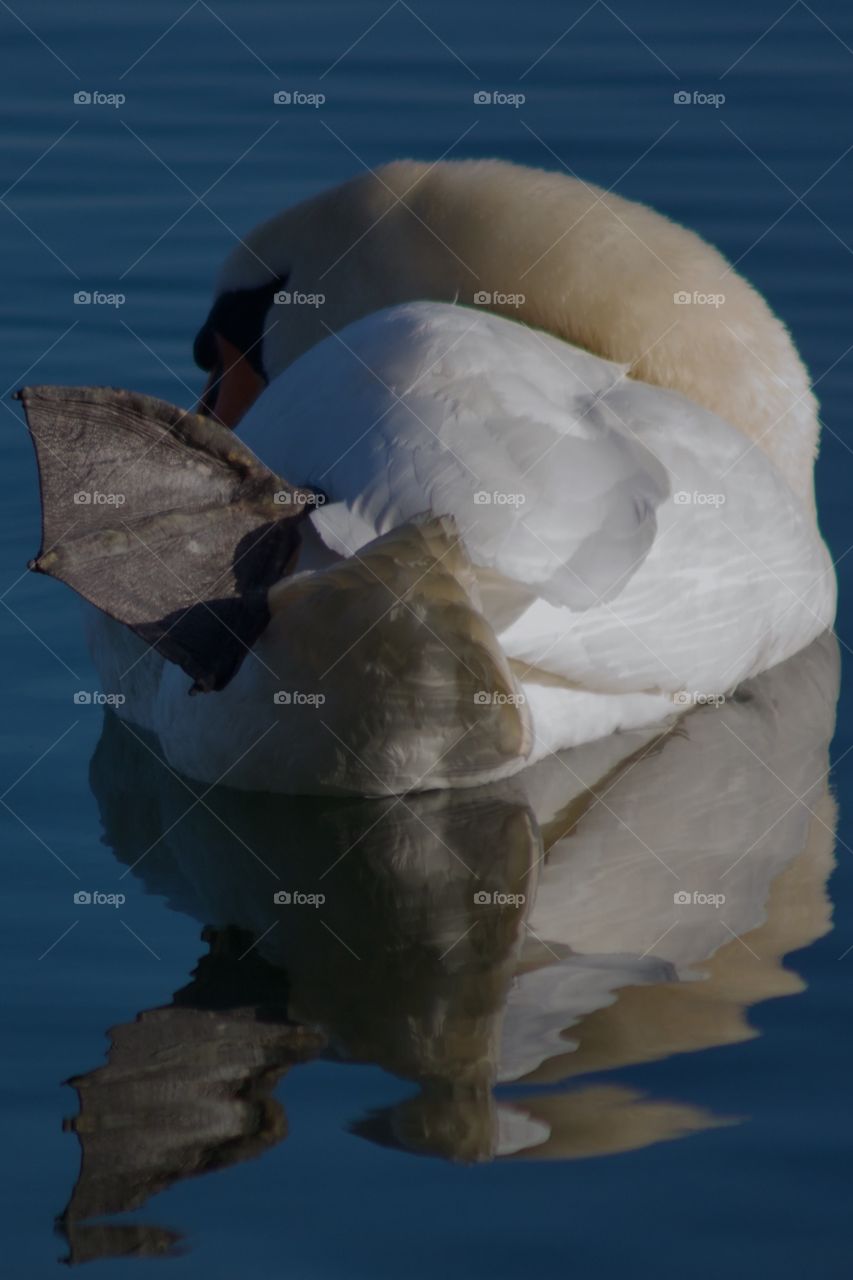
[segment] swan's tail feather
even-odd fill
[[[270,591],[271,622],[262,642],[271,654],[286,644],[295,679],[305,679],[324,694],[324,720],[335,726],[335,735],[325,737],[326,760],[318,765],[324,787],[371,794],[470,785],[507,775],[524,766],[533,742],[525,700],[492,629],[480,611],[475,576],[452,519],[423,517],[397,528],[326,571],[285,579]]]

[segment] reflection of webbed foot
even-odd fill
[[[204,931],[212,950],[201,961],[193,981],[176,994],[173,1005],[141,1013],[134,1022],[113,1028],[107,1064],[69,1082],[79,1094],[80,1112],[66,1127],[78,1135],[82,1152],[80,1175],[59,1226],[71,1246],[70,1262],[110,1256],[148,1256],[170,1251],[180,1237],[160,1227],[80,1225],[89,1218],[132,1211],[174,1182],[259,1155],[287,1135],[284,1108],[270,1095],[277,1081],[292,1065],[310,1059],[324,1049],[322,1035],[286,1022],[286,983],[281,973],[252,951],[253,936],[238,929]]]

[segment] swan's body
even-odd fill
[[[273,620],[230,685],[220,693],[187,700],[188,677],[175,666],[162,665],[156,696],[127,702],[121,712],[158,733],[170,763],[202,781],[277,790],[381,790],[468,784],[514,772],[545,755],[618,729],[646,724],[732,690],[743,680],[788,658],[831,624],[835,592],[830,561],[807,513],[768,460],[733,428],[678,394],[627,380],[622,368],[501,318],[443,304],[417,303],[371,315],[316,347],[275,380],[244,420],[241,437],[273,470],[323,490],[329,500],[312,513],[305,548],[311,568],[273,588]],[[460,678],[469,702],[477,697],[474,619],[483,618],[503,657],[509,747],[489,758],[479,734],[457,752],[450,749],[482,712],[460,703]],[[459,552],[440,530],[429,561],[418,562],[420,535],[403,533],[424,510],[453,518],[474,574],[459,565]],[[395,577],[386,577],[375,559],[388,544],[398,558]],[[302,706],[273,702],[279,689],[310,696]],[[417,616],[398,599],[414,587]],[[453,618],[446,610],[448,589],[456,593]]]
[[[451,515],[479,573],[485,611],[509,657],[595,693],[722,692],[799,650],[832,622],[835,584],[825,546],[779,473],[734,428],[682,396],[627,379],[623,368],[494,316],[443,304],[417,303],[379,313],[322,342],[275,381],[242,422],[241,437],[272,469],[325,491],[330,499],[311,519],[322,540],[345,557],[425,510]]]
[[[257,228],[228,260],[195,352],[212,376],[204,400],[274,472],[327,497],[306,519],[295,575],[262,584],[270,621],[230,683],[211,676],[206,696],[188,699],[190,665],[172,666],[99,612],[90,618],[90,641],[105,689],[126,698],[119,714],[158,733],[169,763],[196,778],[250,789],[379,793],[478,784],[506,776],[552,752],[626,728],[650,724],[714,697],[798,651],[832,624],[836,585],[814,515],[811,475],[819,425],[807,377],[786,330],[760,297],[703,240],[652,211],[568,179],[493,162],[392,166],[324,195]],[[204,462],[204,429],[195,422],[184,480],[167,466],[156,493],[167,522],[208,473],[226,494],[246,466],[217,435],[213,469]],[[100,574],[92,600],[139,631],[140,603],[119,581],[111,594]],[[199,539],[175,574],[192,582],[211,540]],[[129,542],[123,531],[89,558],[97,566]],[[725,303],[676,303],[681,291]],[[216,581],[207,559],[201,607]],[[114,463],[111,440],[95,454],[99,463]],[[484,289],[494,305],[461,306]],[[290,306],[272,302],[285,283]],[[212,642],[202,635],[202,672]],[[243,561],[236,544],[224,567]]]

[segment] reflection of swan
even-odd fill
[[[825,637],[796,659],[745,685],[734,701],[685,721],[685,742],[672,735],[636,767],[610,781],[604,802],[592,807],[575,831],[553,843],[531,915],[522,975],[509,1007],[511,1052],[503,1060],[503,1078],[515,1077],[533,1065],[521,1050],[530,1013],[535,1010],[533,1059],[543,1051],[552,1003],[554,1033],[566,1026],[553,952],[570,945],[574,954],[565,966],[569,983],[578,960],[615,952],[657,956],[672,963],[681,979],[726,943],[763,923],[770,882],[807,846],[811,826],[815,845],[832,839],[832,820],[812,814],[825,791],[826,753],[837,693],[837,649],[831,637]],[[571,752],[560,761],[574,773]],[[517,1002],[519,1021],[513,1021],[513,1000]]]
[[[769,891],[765,921],[738,938],[723,936],[721,949],[702,965],[702,981],[624,988],[616,1000],[585,1017],[571,1040],[563,1040],[562,1051],[523,1078],[526,1083],[541,1085],[685,1052],[735,1043],[755,1036],[745,1012],[754,1003],[803,990],[803,980],[780,963],[786,954],[806,946],[828,930],[830,911],[825,885],[833,866],[835,807],[821,777],[822,795],[809,801],[814,811],[804,852],[779,875]],[[576,1158],[632,1149],[722,1122],[693,1107],[647,1100],[620,1086],[594,1084],[567,1094],[533,1093],[514,1102],[531,1123],[547,1126],[549,1140],[532,1153],[539,1158]]]
[[[576,750],[497,788],[375,801],[310,802],[216,790],[205,795],[171,773],[127,725],[109,719],[91,771],[109,842],[148,889],[211,926],[216,954],[172,1006],[115,1031],[109,1065],[75,1081],[83,1101],[85,1170],[66,1222],[119,1208],[96,1175],[118,1127],[150,1124],[146,1169],[136,1175],[145,1196],[174,1180],[261,1150],[284,1131],[264,1099],[280,1074],[310,1051],[374,1063],[418,1083],[420,1092],[393,1109],[358,1121],[357,1130],[379,1141],[460,1159],[581,1156],[628,1149],[722,1122],[699,1108],[601,1083],[557,1093],[523,1088],[740,1039],[750,1034],[743,1012],[755,1001],[799,989],[799,980],[779,964],[785,953],[818,937],[828,927],[824,884],[831,866],[833,809],[826,792],[826,757],[837,685],[837,649],[825,637],[796,658],[753,681],[734,703],[698,709],[666,736],[622,735]],[[200,1106],[177,1142],[166,1100],[177,1078]],[[724,906],[674,903],[675,892],[725,893]],[[164,1035],[171,1048],[166,1075],[150,1071]],[[217,1007],[221,1038],[211,1045],[210,1007]],[[511,1098],[493,1085],[514,1080]],[[301,1041],[288,1020],[307,1026]]]

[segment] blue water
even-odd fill
[[[190,341],[209,304],[209,280],[235,237],[284,205],[393,157],[491,156],[571,171],[659,208],[714,241],[764,293],[792,330],[818,387],[825,428],[816,478],[822,526],[839,568],[841,657],[853,640],[845,587],[850,577],[851,398],[853,15],[842,1],[700,5],[485,2],[305,3],[151,0],[144,5],[22,0],[0,7],[3,72],[3,289],[0,293],[2,548],[4,920],[5,966],[3,1251],[12,1277],[53,1276],[60,1258],[99,1258],[96,1275],[367,1277],[748,1274],[839,1276],[849,1273],[851,970],[853,966],[850,692],[841,684],[831,783],[839,808],[833,871],[831,808],[817,822],[823,846],[783,869],[742,892],[755,909],[746,943],[724,937],[668,1014],[665,972],[580,1012],[569,1033],[578,1044],[496,1091],[503,1113],[535,1118],[515,1155],[499,1138],[488,1074],[518,941],[504,917],[445,955],[464,917],[452,871],[393,873],[383,859],[391,845],[418,853],[422,823],[363,839],[322,919],[304,917],[245,954],[267,925],[271,883],[243,844],[260,849],[278,879],[304,891],[373,821],[359,807],[253,804],[215,796],[170,830],[189,802],[144,744],[132,744],[74,693],[96,688],[71,593],[23,571],[39,542],[35,462],[10,391],[25,382],[112,383],[188,404],[199,385]],[[446,839],[471,858],[492,857],[496,885],[513,886],[529,853],[526,799],[508,793],[444,815]],[[323,108],[274,106],[279,89],[325,93]],[[525,95],[523,106],[474,106],[478,88]],[[74,305],[77,290],[124,294],[121,307]],[[120,907],[73,904],[78,889],[126,896]],[[675,105],[678,90],[726,95],[722,105]],[[78,1135],[61,1126],[79,1107],[68,1078],[86,1077]],[[813,729],[808,748],[818,761],[832,732],[831,715]],[[74,104],[79,92],[125,95],[122,105]],[[729,750],[730,777],[720,805],[736,794],[741,766]],[[794,769],[803,726],[786,723]],[[580,872],[567,911],[595,885]],[[220,968],[189,976],[211,948]],[[287,1017],[313,1027],[297,1043]],[[71,1200],[64,1236],[53,1224]],[[210,1045],[230,1044],[213,1064]]]

